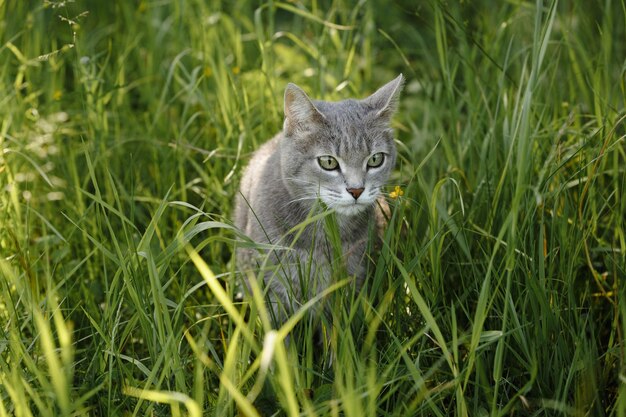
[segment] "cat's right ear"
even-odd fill
[[[285,133],[289,135],[297,131],[308,130],[312,125],[320,123],[324,120],[324,116],[319,111],[303,90],[294,84],[290,82],[285,89],[284,102],[285,119],[283,128]]]
[[[380,88],[373,94],[364,100],[376,113],[375,114],[377,118],[381,118],[384,120],[389,121],[396,110],[400,93],[403,87],[405,81],[404,77],[401,73],[400,75]]]

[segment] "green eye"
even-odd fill
[[[337,169],[339,165],[337,160],[333,157],[328,155],[326,155],[318,157],[318,162],[321,167],[325,170],[333,170]]]
[[[368,167],[375,168],[381,166],[384,160],[384,154],[379,152],[371,156],[368,161],[367,164]]]

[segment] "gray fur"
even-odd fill
[[[316,208],[324,207],[334,210],[341,239],[344,266],[348,274],[356,278],[356,286],[360,287],[365,277],[367,244],[370,228],[374,223],[376,203],[394,165],[396,153],[390,120],[395,111],[404,78],[400,75],[364,100],[348,100],[337,102],[313,101],[296,85],[288,84],[285,91],[285,118],[283,131],[256,151],[244,173],[235,205],[235,225],[255,242],[274,245],[283,248],[270,251],[270,263],[277,266],[276,272],[266,271],[264,279],[277,321],[281,322],[311,297],[327,288],[331,274],[332,252],[325,232],[323,221],[307,225],[294,243],[295,234],[287,234],[290,230],[307,219]],[[253,269],[263,263],[263,257],[253,249],[239,248],[236,255],[239,269]],[[329,155],[339,160],[339,170],[325,171],[318,162],[318,156]],[[367,162],[371,156],[382,151],[386,156],[381,166],[367,169]],[[361,195],[355,198],[347,189],[362,189]]]

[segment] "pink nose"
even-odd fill
[[[352,195],[355,200],[358,199],[364,190],[364,188],[347,188],[346,190]]]

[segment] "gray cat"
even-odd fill
[[[272,245],[268,255],[262,256],[256,249],[239,248],[235,256],[241,270],[257,270],[265,262],[264,283],[276,322],[281,323],[309,299],[329,287],[332,273],[340,268],[355,278],[355,287],[360,288],[365,277],[368,241],[380,215],[381,203],[386,207],[380,191],[387,181],[396,159],[394,133],[390,126],[404,79],[401,74],[366,99],[335,102],[312,101],[302,89],[291,83],[286,87],[284,98],[285,117],[283,131],[256,151],[243,175],[235,209],[235,225],[255,242]],[[297,226],[325,210],[331,210],[335,227],[329,229],[325,216],[302,227]],[[341,244],[339,251],[332,245],[339,240],[328,238],[332,231],[338,232]],[[337,261],[337,251],[342,254]]]

